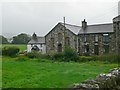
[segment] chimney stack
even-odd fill
[[[35,31],[32,36],[32,37],[36,42],[37,40],[37,34],[36,36]]]
[[[86,23],[85,18],[83,22],[82,20],[82,28],[85,30],[87,26],[87,21]]]

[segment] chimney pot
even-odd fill
[[[85,30],[87,26],[87,23],[85,19],[82,21],[82,28]]]

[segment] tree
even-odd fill
[[[13,39],[12,43],[15,44],[27,44],[29,42],[30,38],[30,36],[24,33],[22,33],[18,35],[13,37]]]
[[[5,36],[0,35],[0,43],[4,44],[8,44],[9,43],[7,39],[8,38],[3,37]]]

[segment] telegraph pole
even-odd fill
[[[65,40],[66,36],[65,35],[66,31],[65,24],[65,17],[63,17],[64,25],[64,50],[66,46]]]

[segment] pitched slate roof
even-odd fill
[[[79,26],[69,24],[65,24],[66,29],[68,29],[73,32],[73,33],[77,35],[79,32],[79,30],[82,28]],[[64,25],[64,23],[60,23],[63,25]]]
[[[113,24],[111,23],[107,23],[109,24],[101,24],[91,25],[87,25],[87,27],[84,31],[82,27],[74,25],[69,24],[65,24],[65,27],[71,31],[75,34],[78,35],[76,34],[80,34],[89,33],[87,34],[92,33],[106,33],[113,32]],[[63,25],[64,25],[64,23],[60,23]]]
[[[93,33],[109,33],[113,32],[113,24],[111,23],[107,24],[103,24],[91,25],[87,25],[86,29],[84,30],[81,28],[79,32],[79,34],[81,34],[88,33],[86,34]]]
[[[45,43],[45,37],[37,37],[37,40],[34,40],[33,38],[27,43],[30,44],[40,44]]]

